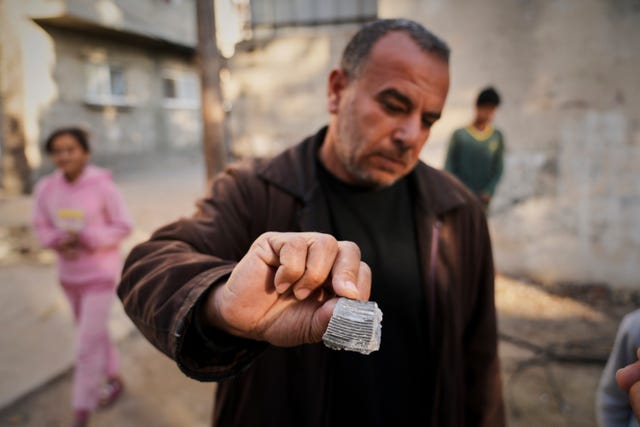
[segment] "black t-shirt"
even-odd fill
[[[403,178],[391,186],[381,189],[369,189],[346,184],[334,177],[318,162],[319,179],[327,197],[333,234],[339,240],[353,241],[360,247],[363,259],[372,269],[372,285],[371,300],[376,301],[383,313],[381,346],[379,351],[366,355],[336,350],[330,354],[330,426],[380,426],[429,425],[431,383],[428,354],[425,301],[417,246],[413,208],[408,179]]]

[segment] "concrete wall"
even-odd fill
[[[491,83],[501,91],[504,101],[496,120],[506,134],[508,149],[505,175],[493,204],[490,219],[498,269],[506,273],[527,276],[543,282],[604,283],[619,287],[640,288],[640,95],[638,82],[640,34],[640,3],[634,0],[489,0],[477,3],[471,0],[380,0],[378,4],[380,17],[413,17],[444,38],[452,46],[452,84],[443,119],[435,127],[422,159],[437,167],[442,166],[449,136],[455,128],[467,124],[473,116],[472,104],[479,89]],[[236,154],[270,155],[305,136],[327,120],[325,105],[325,86],[328,69],[337,64],[339,55],[355,25],[282,30],[268,41],[257,42],[231,59],[225,86],[230,105],[230,133]]]
[[[223,80],[225,96],[229,101],[228,123],[232,152],[239,157],[252,155],[269,156],[313,133],[328,121],[326,110],[326,84],[329,70],[337,64],[343,47],[358,27],[354,25],[340,25],[278,30],[274,38],[257,42],[251,46],[236,50],[236,55],[228,62],[229,72]]]
[[[24,7],[30,17],[42,19],[63,17],[95,23],[100,26],[159,38],[183,45],[194,46],[196,42],[195,11],[194,0],[186,0],[174,2],[170,2],[163,0],[3,0],[10,3],[24,3]]]
[[[469,121],[472,113],[471,105],[478,89],[487,84],[494,84],[501,90],[504,101],[496,122],[506,133],[508,154],[506,172],[490,214],[498,270],[549,282],[606,283],[614,286],[640,288],[640,118],[640,86],[638,82],[640,34],[640,2],[631,0],[562,0],[526,1],[490,0],[483,2],[459,0],[421,2],[410,0],[380,0],[381,17],[412,16],[447,40],[452,48],[452,87],[443,120],[424,154],[427,161],[441,166],[448,133],[454,128]]]
[[[25,64],[37,57],[37,61],[47,62],[48,56],[40,54],[40,44],[31,47],[31,55],[25,55],[26,46],[25,39],[30,39],[37,30],[34,23],[25,19],[24,3],[13,1],[2,1],[0,5],[0,42],[2,46],[0,53],[0,89],[2,104],[2,147],[1,178],[3,190],[13,194],[17,194],[30,191],[30,161],[40,163],[40,152],[36,144],[29,144],[29,141],[35,141],[34,135],[37,134],[37,125],[26,117],[36,108],[25,96],[28,78],[24,73]],[[34,81],[28,86],[33,90],[38,90],[42,82]],[[48,96],[47,92],[41,92],[39,98]]]

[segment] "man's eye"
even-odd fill
[[[434,123],[434,121],[428,120],[424,120],[423,119],[422,124],[423,127],[428,129],[432,127]]]
[[[393,103],[387,102],[383,102],[383,105],[385,109],[393,113],[401,113],[405,111],[404,107],[400,105]]]

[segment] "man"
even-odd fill
[[[480,92],[476,101],[475,117],[472,123],[468,127],[457,129],[453,134],[449,146],[445,165],[445,169],[460,179],[471,191],[475,193],[487,210],[503,171],[504,140],[502,133],[492,125],[493,119],[500,102],[500,97],[494,88],[488,87]]]
[[[419,154],[443,108],[449,86],[448,46],[420,25],[408,20],[380,20],[364,26],[346,46],[340,68],[332,70],[328,79],[329,126],[272,160],[235,166],[217,177],[195,216],[157,230],[149,241],[136,247],[128,258],[119,292],[129,315],[149,340],[173,359],[186,374],[201,380],[219,381],[214,414],[214,426],[352,426],[357,425],[502,426],[504,421],[498,358],[491,247],[484,216],[473,195],[452,179],[418,161]],[[381,349],[367,356],[329,349],[320,344],[338,296],[377,301],[384,314]]]

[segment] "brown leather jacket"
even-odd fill
[[[205,339],[192,320],[195,306],[211,287],[223,282],[257,237],[265,231],[307,231],[330,232],[326,203],[315,174],[317,152],[324,138],[325,129],[270,161],[253,161],[231,167],[213,181],[210,194],[198,203],[198,211],[192,218],[182,219],[155,232],[149,241],[136,246],[127,259],[118,293],[129,316],[151,343],[174,360],[186,375],[204,381],[219,381],[213,425],[226,426],[325,426],[329,424],[325,399],[328,389],[327,351],[320,343],[285,349],[218,334]],[[416,228],[430,318],[424,320],[430,323],[435,367],[434,401],[424,403],[431,406],[432,426],[504,426],[504,416],[497,346],[496,315],[494,303],[494,274],[490,241],[484,215],[474,196],[449,175],[419,162],[410,175],[415,197]]]

